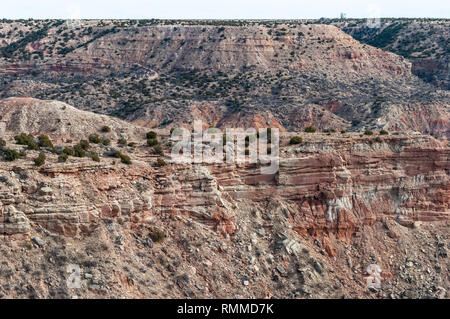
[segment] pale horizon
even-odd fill
[[[446,19],[450,18],[450,1],[430,0],[426,2],[417,0],[392,2],[387,0],[363,1],[347,0],[343,1],[319,0],[313,2],[309,1],[281,0],[276,1],[262,0],[258,1],[254,0],[241,1],[235,0],[221,1],[193,0],[189,1],[175,0],[162,1],[158,0],[146,0],[110,1],[103,0],[95,1],[82,0],[70,1],[63,4],[59,1],[53,0],[43,0],[38,2],[31,0],[18,0],[3,6],[0,18],[5,19],[141,19],[211,19],[215,20],[244,19],[265,19],[269,20],[280,19],[304,19],[339,18],[341,13],[345,13],[348,18],[431,18]]]

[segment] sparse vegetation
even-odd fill
[[[302,142],[302,138],[299,136],[294,136],[296,137],[292,137],[290,140],[289,144],[293,145],[297,144],[301,144]]]
[[[63,155],[64,154],[68,156],[73,156],[74,154],[74,149],[71,147],[64,147],[63,151]]]
[[[165,236],[164,232],[158,229],[154,229],[151,233],[150,231],[150,237],[153,242],[158,243],[163,242],[165,238]]]
[[[159,143],[157,139],[155,138],[151,138],[147,139],[147,145],[149,146],[153,146],[151,147],[158,145]]]
[[[92,151],[91,150],[90,155],[91,159],[96,162],[100,162],[100,158],[98,154],[96,152]]]
[[[21,134],[14,137],[15,141],[16,139],[16,144],[29,146],[28,147],[28,149],[33,150],[35,150],[39,148],[39,146],[34,140],[33,136],[30,134],[21,133]]]
[[[42,152],[40,152],[38,156],[34,159],[34,162],[36,166],[43,166],[41,165],[45,164],[46,159],[46,155]]]
[[[67,154],[63,153],[64,154],[60,154],[58,157],[58,162],[63,163],[67,161],[69,157]]]
[[[3,156],[6,161],[14,161],[20,158],[20,154],[15,150],[11,149],[7,149],[3,151]]]
[[[163,155],[163,150],[161,146],[162,145],[155,145],[153,148],[153,154],[159,155]]]
[[[84,150],[86,151],[87,150],[90,148],[90,145],[88,141],[86,140],[80,140],[79,146]]]
[[[157,136],[156,132],[152,131],[148,131],[146,135],[147,139],[156,139],[157,137]]]
[[[308,126],[310,127],[306,127],[304,131],[307,133],[314,133],[316,132],[316,128],[312,126]]]
[[[108,126],[104,126],[101,128],[101,132],[106,133],[107,133],[111,132],[111,128]]]
[[[75,157],[79,157],[81,158],[86,156],[86,152],[84,148],[80,145],[75,145],[73,148],[73,154]]]
[[[370,136],[373,135],[373,131],[369,130],[365,130],[364,135]]]
[[[131,160],[131,159],[128,155],[120,153],[120,156],[119,156],[121,160],[122,163],[129,165],[132,163]]]
[[[48,136],[46,135],[39,135],[38,138],[39,143],[38,141],[40,147],[45,147],[52,148],[54,147],[52,142]]]
[[[167,164],[165,160],[161,158],[157,158],[156,162],[155,162],[154,166],[159,167],[165,166]]]
[[[90,134],[88,138],[90,143],[99,144],[101,141],[100,137],[98,136],[100,135],[93,133],[95,134]]]

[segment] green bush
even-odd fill
[[[380,135],[389,135],[388,131],[384,130],[381,130],[380,133]]]
[[[292,145],[299,144],[303,143],[302,142],[302,138],[298,136],[293,137],[291,138],[289,143]]]
[[[0,138],[0,149],[1,149],[6,146],[6,141],[4,139]]]
[[[3,156],[6,161],[14,161],[20,157],[20,154],[16,151],[11,149],[7,149],[3,152]]]
[[[69,156],[66,154],[64,153],[58,156],[58,162],[66,162],[68,160]]]
[[[43,166],[41,165],[45,164],[46,157],[44,153],[42,151],[40,154],[39,152],[38,158],[37,156],[34,160],[35,165],[38,166]]]
[[[90,134],[88,138],[91,143],[97,144],[101,142],[101,140],[99,136],[100,135],[93,133],[95,134]]]
[[[34,150],[39,148],[39,146],[34,140],[31,134],[28,135],[24,133],[21,133],[21,134],[14,137],[14,140],[15,138],[17,144],[22,145],[27,145],[28,147],[28,149]]]
[[[120,153],[120,156],[121,162],[128,165],[132,163],[131,160],[131,159],[128,155]]]
[[[373,133],[371,130],[365,130],[364,135],[370,136],[374,134]]]
[[[118,143],[119,145],[123,145],[123,146],[127,145],[127,140],[123,138],[119,138],[121,139],[118,139]]]
[[[157,133],[153,131],[148,131],[146,135],[147,139],[156,139],[157,135]]]
[[[79,145],[81,146],[83,150],[88,150],[90,146],[89,142],[86,140],[80,140],[80,141]]]
[[[165,160],[161,158],[158,158],[155,164],[153,164],[157,167],[161,167],[166,165],[167,164]]]
[[[164,241],[165,237],[165,233],[158,229],[154,229],[150,234],[150,238],[151,238],[153,242],[158,243]]]
[[[38,142],[40,147],[47,147],[52,148],[54,147],[53,144],[50,139],[47,135],[39,135],[38,138]]]
[[[76,145],[73,147],[74,155],[74,156],[79,157],[85,157],[86,155],[86,153],[84,149],[81,145]]]
[[[314,133],[316,132],[316,128],[312,126],[308,126],[310,127],[306,127],[304,131],[308,133]]]
[[[92,151],[91,150],[90,155],[93,161],[98,162],[100,162],[100,158],[98,154],[96,152]]]
[[[111,128],[108,126],[103,126],[101,130],[101,132],[106,133],[111,132]]]
[[[159,144],[158,140],[155,138],[151,138],[147,139],[147,145],[150,146],[155,146]]]
[[[159,145],[155,145],[153,148],[153,154],[159,155],[163,155],[163,150],[161,146]]]
[[[381,139],[378,135],[375,140],[375,141],[379,143],[383,141]]]
[[[105,139],[102,139],[101,143],[106,146],[109,146],[111,144],[111,140],[107,138],[103,138]]]
[[[71,147],[64,147],[63,151],[63,155],[64,154],[68,156],[73,156],[74,154],[74,149]]]

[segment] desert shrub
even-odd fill
[[[14,138],[16,142],[16,144],[23,145],[28,145],[31,139],[32,141],[32,136],[28,135],[24,133],[22,133],[20,134],[15,136]]]
[[[101,143],[106,146],[109,146],[111,144],[111,140],[107,138],[105,138],[101,140]]]
[[[130,165],[128,164],[131,164],[131,159],[128,155],[120,153],[120,158],[122,163]]]
[[[250,155],[249,154],[249,149],[245,149],[245,151],[244,151],[246,156]]]
[[[27,145],[28,147],[28,149],[34,150],[39,148],[39,146],[34,140],[32,136],[33,135],[28,135],[24,133],[21,133],[21,134],[14,137],[14,140],[15,138],[17,144],[22,145]]]
[[[4,139],[0,138],[0,149],[1,149],[6,146],[6,141]]]
[[[316,132],[316,128],[312,126],[308,126],[310,127],[306,127],[304,131],[308,133],[314,133]]]
[[[303,143],[302,142],[302,138],[300,136],[296,136],[291,138],[289,143],[292,145],[299,144]]]
[[[80,140],[79,146],[81,146],[83,150],[88,150],[90,146],[89,142],[86,140]]]
[[[39,135],[38,138],[38,142],[40,147],[46,147],[53,148],[53,144],[50,139],[47,135]]]
[[[389,135],[388,131],[384,130],[381,130],[380,133],[380,135]]]
[[[11,149],[7,149],[3,152],[3,156],[6,161],[14,161],[20,157],[20,154],[16,151]]]
[[[99,136],[100,135],[93,133],[95,134],[90,134],[88,138],[91,143],[97,144],[101,142],[101,140]]]
[[[104,126],[101,128],[101,132],[106,133],[111,132],[111,128],[108,126]]]
[[[70,156],[73,156],[74,154],[74,149],[71,147],[64,147],[63,152],[63,154]]]
[[[92,151],[91,150],[90,155],[91,159],[96,162],[100,162],[100,158],[98,154],[96,152]]]
[[[158,243],[164,241],[165,237],[165,233],[158,229],[156,229],[151,232],[150,233],[150,237],[153,242]]]
[[[151,138],[147,139],[147,145],[150,146],[154,146],[159,144],[158,140],[155,138]]]
[[[341,134],[343,134],[347,133],[346,130],[341,130]]]
[[[123,138],[119,138],[118,140],[118,144],[123,146],[126,145],[127,145],[127,140]]]
[[[148,131],[150,132],[147,132],[146,137],[148,139],[156,139],[157,135],[156,132],[152,131]],[[173,132],[172,130],[171,133]]]
[[[135,147],[136,145],[136,143],[134,142],[130,142],[130,144],[129,142],[127,146],[130,147]]]
[[[84,157],[86,156],[86,152],[82,146],[80,145],[75,145],[73,148],[74,153],[73,155],[77,157]]]
[[[35,165],[38,166],[43,166],[41,165],[45,164],[46,157],[44,153],[42,151],[40,154],[39,152],[38,158],[37,156],[34,160]]]
[[[159,155],[163,155],[163,150],[161,146],[159,145],[155,145],[153,148],[153,154]]]
[[[68,155],[64,153],[58,156],[58,162],[66,162],[68,160],[69,156],[70,155]]]
[[[166,165],[167,164],[165,160],[161,158],[158,158],[155,164],[153,164],[157,167],[161,167]]]
[[[383,141],[381,139],[378,135],[375,140],[375,141],[379,143]]]
[[[365,130],[364,135],[370,136],[374,134],[373,133],[371,130]]]

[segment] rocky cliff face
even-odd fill
[[[447,40],[449,37],[449,19],[439,19],[426,21],[422,19],[391,19],[385,18],[379,20],[379,25],[375,27],[369,27],[367,23],[364,19],[351,19],[322,21],[322,23],[330,23],[337,26],[360,41],[374,46],[400,55],[408,59],[412,64],[412,72],[424,80],[446,90],[450,89],[449,64],[449,49]]]
[[[360,297],[375,298],[448,297],[448,240],[450,184],[450,151],[448,143],[418,134],[383,135],[380,140],[356,134],[333,135],[301,133],[304,143],[297,146],[287,145],[292,133],[282,133],[279,171],[273,175],[261,175],[259,167],[252,165],[207,165],[169,164],[160,168],[153,165],[156,158],[138,135],[134,137],[135,146],[126,148],[133,161],[132,165],[119,164],[106,156],[98,164],[88,159],[71,158],[65,163],[57,163],[56,155],[48,153],[46,164],[39,168],[32,166],[29,159],[35,151],[30,151],[26,158],[10,163],[0,161],[0,216],[1,248],[0,294],[4,297],[276,297]],[[382,290],[369,291],[365,283],[366,267],[376,263],[382,268]],[[68,289],[66,267],[73,263],[82,268],[80,289]],[[6,132],[7,147],[12,147],[11,131]],[[66,137],[59,139],[56,132],[53,136],[54,143],[64,143]],[[162,131],[159,137],[162,145],[166,145],[167,136]]]

